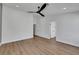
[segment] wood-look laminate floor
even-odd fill
[[[38,37],[33,38],[35,39],[30,39],[16,42],[11,43],[2,45],[0,48],[0,54],[3,55],[79,55],[79,48],[77,47],[76,47],[69,45],[57,42],[55,41],[57,40],[53,39],[50,40]]]

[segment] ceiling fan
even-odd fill
[[[36,13],[42,16],[43,17],[45,17],[45,15],[40,12],[43,11],[45,9],[48,4],[49,3],[45,3],[41,6],[42,7],[38,6],[38,11],[34,12],[35,11],[28,11],[28,13]]]

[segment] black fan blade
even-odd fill
[[[40,10],[37,11],[38,13],[42,11],[46,6],[47,5],[49,4],[45,3],[44,3],[40,9]]]
[[[28,11],[28,13],[37,13],[33,11],[32,11]]]
[[[46,16],[41,13],[37,13],[39,14],[44,17]]]

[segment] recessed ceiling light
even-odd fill
[[[65,10],[68,8],[63,8]]]
[[[19,7],[19,5],[16,5],[16,7]]]

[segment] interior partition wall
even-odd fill
[[[2,4],[0,2],[0,44],[1,42],[2,34],[1,36],[2,30]]]

